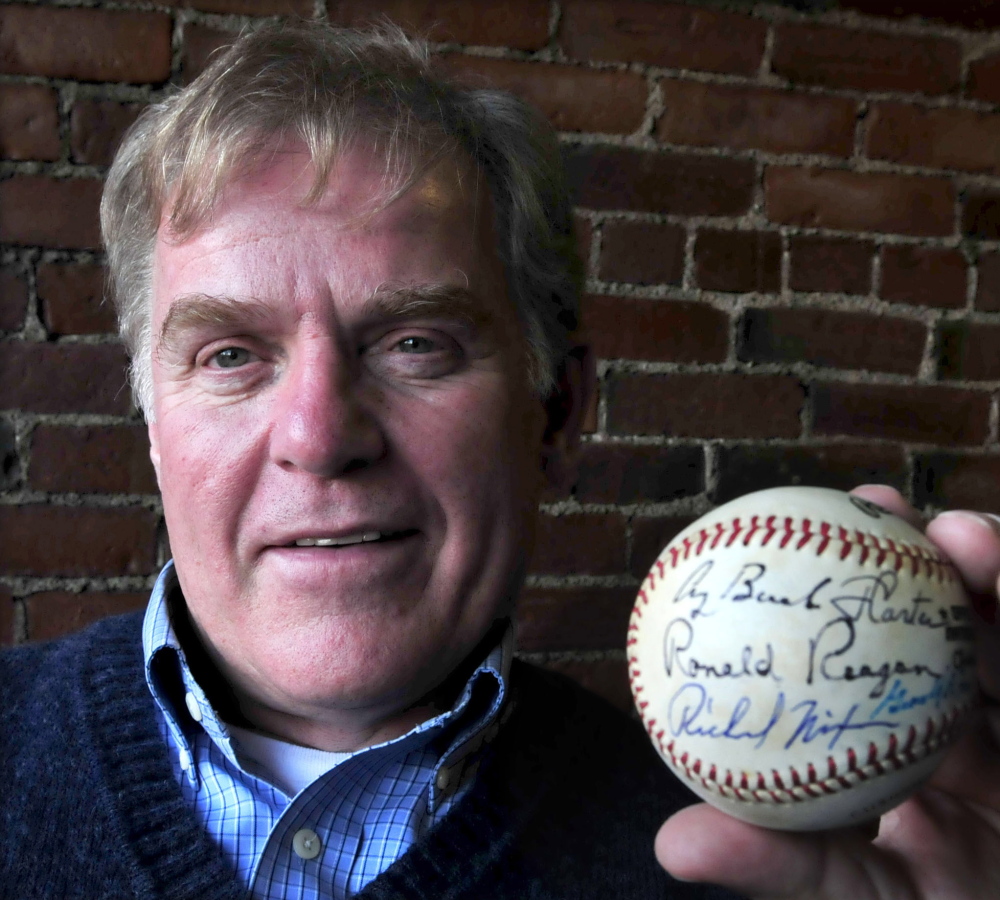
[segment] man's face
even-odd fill
[[[497,254],[490,202],[475,192],[476,175],[451,161],[436,166],[402,197],[372,215],[381,196],[379,168],[363,153],[350,153],[337,164],[324,197],[316,205],[301,205],[313,175],[306,155],[288,150],[227,189],[209,223],[181,244],[159,235],[153,258],[153,420],[149,430],[177,572],[196,630],[252,721],[304,743],[330,743],[315,731],[348,715],[373,724],[402,709],[440,682],[473,648],[519,587],[537,496],[544,408],[527,383],[526,351]]]

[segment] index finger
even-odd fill
[[[949,511],[939,515],[928,524],[926,534],[954,563],[970,591],[981,594],[996,594],[998,577],[1000,573],[1000,522],[988,515],[966,511]]]
[[[941,513],[926,526],[926,534],[952,562],[962,579],[976,613],[978,673],[983,691],[992,698],[1000,698],[1000,626],[997,611],[998,579],[1000,575],[1000,519],[988,514],[962,510]],[[850,492],[881,506],[919,528],[923,528],[923,522],[918,512],[893,488],[882,485],[864,485]]]
[[[997,626],[997,581],[1000,574],[1000,522],[991,516],[965,511],[953,511],[940,514],[927,526],[927,535],[953,562],[965,583],[978,618],[977,639],[978,673],[983,691],[992,698],[1000,698],[1000,630]]]

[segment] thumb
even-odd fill
[[[824,832],[801,833],[779,832],[743,823],[703,803],[681,811],[666,822],[657,835],[655,849],[660,864],[678,880],[714,883],[759,900],[844,900],[874,900],[878,895],[869,875],[879,853],[869,842],[875,835],[873,829],[855,828]]]

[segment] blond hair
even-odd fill
[[[460,88],[432,75],[426,46],[387,24],[371,30],[338,29],[322,23],[275,23],[243,34],[185,89],[148,108],[127,133],[108,175],[101,206],[101,225],[108,258],[110,292],[118,315],[120,334],[131,357],[130,380],[137,405],[151,416],[151,258],[162,216],[173,235],[187,237],[208,219],[221,190],[235,178],[252,170],[277,143],[293,140],[306,144],[316,173],[307,202],[321,196],[333,166],[341,153],[362,142],[385,160],[386,203],[403,192],[424,168],[445,153],[467,154],[485,178],[494,202],[499,254],[528,343],[532,383],[543,397],[552,387],[558,365],[568,351],[578,319],[580,272],[572,235],[571,209],[554,132],[539,114],[514,97],[501,91]]]

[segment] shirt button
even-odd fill
[[[310,860],[315,858],[321,853],[321,843],[317,834],[313,831],[307,828],[303,828],[296,832],[293,838],[292,846],[296,855],[305,860]]]
[[[442,791],[446,791],[448,788],[451,781],[451,773],[450,769],[446,767],[442,767],[438,772],[435,780],[437,788]]]
[[[192,718],[195,722],[201,722],[202,718],[202,711],[197,699],[193,693],[193,692],[188,691],[185,696],[185,703]]]

